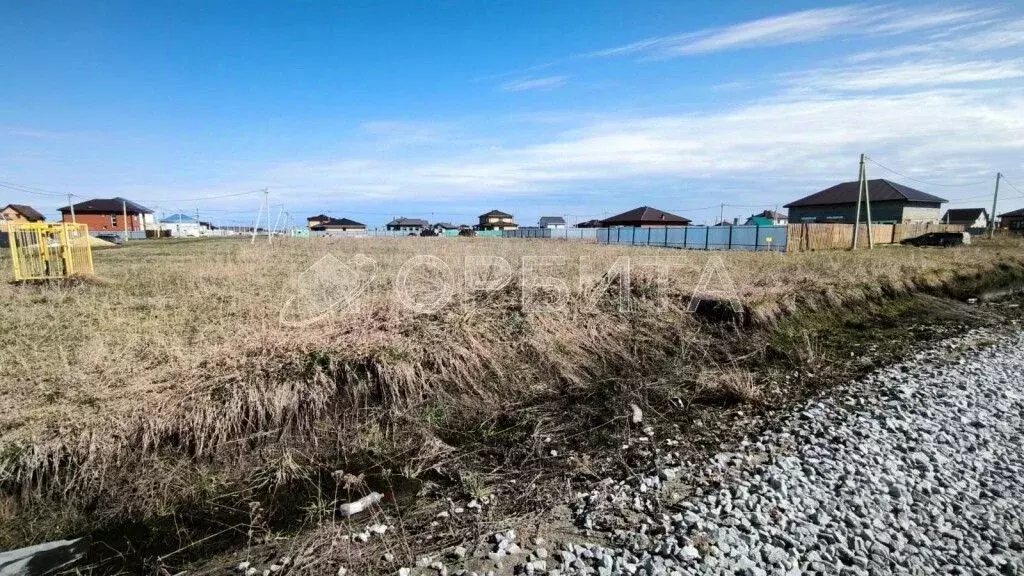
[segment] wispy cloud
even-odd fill
[[[501,85],[501,91],[517,92],[533,90],[549,89],[564,85],[567,79],[565,76],[547,76],[549,77],[530,78],[507,82]]]
[[[1024,45],[1024,17],[993,25],[985,29],[949,38],[922,43],[916,42],[884,49],[861,52],[848,57],[847,61],[854,63],[896,58],[922,54],[959,56],[963,53],[977,53],[1007,49]]]
[[[894,65],[845,69],[824,69],[793,75],[791,79],[792,83],[801,88],[838,91],[872,91],[885,89],[930,86],[941,86],[1024,78],[1024,60],[988,60],[984,61],[938,61],[910,62]]]
[[[915,9],[893,9],[888,6],[851,5],[838,7],[812,9],[745,22],[726,27],[703,30],[684,34],[652,38],[620,46],[588,53],[592,57],[611,57],[637,54],[652,58],[671,58],[758,47],[767,47],[803,43],[841,36],[896,34],[929,29],[986,18],[995,13],[994,9],[959,9],[939,10],[927,7]]]
[[[397,199],[429,196],[436,199],[531,196],[554,191],[582,190],[597,182],[661,187],[664,179],[771,179],[795,182],[826,182],[851,171],[858,153],[868,151],[890,160],[894,166],[928,166],[940,172],[949,161],[986,168],[1001,159],[1007,161],[1024,151],[1024,132],[1024,93],[1009,88],[986,90],[930,90],[898,95],[851,95],[826,99],[807,98],[769,102],[701,115],[687,114],[633,117],[591,122],[551,136],[534,144],[459,155],[439,162],[404,159],[357,161],[349,159],[293,163],[276,167],[265,176],[272,181],[309,181],[317,190],[338,190],[357,197]],[[942,178],[966,178],[977,174],[942,173]],[[791,195],[808,191],[800,187],[782,194]]]

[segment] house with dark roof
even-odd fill
[[[1024,208],[1004,213],[999,215],[999,228],[1008,230],[1012,232],[1024,234]]]
[[[74,222],[87,225],[90,232],[126,232],[145,231],[147,218],[154,214],[152,210],[129,200],[119,197],[106,199],[92,199],[69,206],[65,206],[58,209],[64,222]]]
[[[17,204],[9,204],[0,211],[0,231],[6,231],[9,222],[45,222],[45,216],[30,206]]]
[[[566,226],[566,222],[564,218],[560,216],[544,216],[540,218],[538,223],[540,228],[549,229],[564,229]]]
[[[601,220],[596,219],[592,219],[586,221],[580,222],[575,226],[578,228],[602,228]]]
[[[518,224],[515,223],[513,215],[496,210],[492,210],[479,216],[478,230],[514,230],[518,228]]]
[[[425,229],[430,228],[429,224],[426,220],[414,218],[398,217],[386,224],[386,229],[390,231],[397,231],[418,233]]]
[[[915,223],[938,222],[942,203],[948,200],[884,179],[875,179],[867,181],[873,222],[882,223]],[[813,222],[854,223],[859,193],[859,181],[852,181],[838,184],[785,205],[791,223]],[[866,222],[866,204],[861,204],[861,221]]]
[[[689,219],[647,206],[642,206],[600,221],[602,227],[653,227],[676,226],[687,226],[692,223]]]
[[[329,232],[336,231],[340,232],[357,231],[366,231],[366,225],[347,218],[337,218],[321,215],[308,219],[309,227],[309,231],[324,232]],[[318,219],[314,222],[313,218]]]
[[[987,229],[989,225],[989,216],[985,208],[967,208],[963,209],[948,209],[941,219],[942,224],[960,225],[973,233]]]

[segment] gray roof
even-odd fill
[[[948,200],[884,179],[868,180],[868,189],[871,202],[890,201],[922,202],[929,203],[944,203]],[[859,181],[852,181],[839,184],[785,205],[786,208],[806,206],[834,205],[839,204],[852,204],[857,202],[859,193]]]
[[[564,225],[566,223],[563,217],[559,216],[544,216],[539,219],[539,224],[542,226],[552,224],[560,224]]]
[[[338,218],[328,217],[327,220],[320,220],[318,224],[312,228],[323,227],[329,227],[333,226],[338,227],[361,227],[365,228],[364,224],[355,221],[347,218]]]
[[[1005,217],[1011,217],[1024,216],[1024,208],[1019,209],[1004,213],[999,215],[1000,218]]]
[[[386,225],[389,226],[411,226],[428,227],[429,223],[425,220],[421,219],[400,217],[393,220]]]
[[[689,219],[646,206],[642,206],[615,216],[605,219],[600,222],[605,226],[647,224],[651,225],[668,224],[674,224],[685,225],[691,222]]]
[[[489,217],[497,217],[512,218],[513,215],[497,210],[493,210],[481,215],[480,218]]]
[[[129,214],[151,214],[153,211],[145,207],[126,199],[118,197],[107,199],[92,199],[73,205],[74,209],[76,213],[95,213],[108,214],[106,213],[119,214],[126,212]],[[71,213],[71,206],[67,206],[59,208],[60,213]]]
[[[986,208],[967,208],[963,209],[948,209],[939,221],[951,224],[973,224],[980,216],[984,215],[987,221],[988,217]]]

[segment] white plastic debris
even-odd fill
[[[371,493],[356,501],[339,505],[339,513],[343,516],[351,516],[363,512],[371,506],[379,502],[383,499],[383,495],[376,492]]]
[[[630,404],[631,410],[632,411],[631,418],[631,422],[634,424],[641,424],[643,420],[643,413],[641,409],[635,404]]]

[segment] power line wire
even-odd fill
[[[955,184],[944,184],[934,183],[922,180],[916,178],[890,168],[876,161],[870,157],[866,157],[867,160],[876,165],[888,171],[910,180],[931,186],[946,187],[966,187],[984,184],[988,181],[982,181],[969,183]]]
[[[0,182],[0,188],[3,188],[19,192],[45,197],[55,197],[66,198],[68,194],[61,193],[13,184],[9,182]]]

